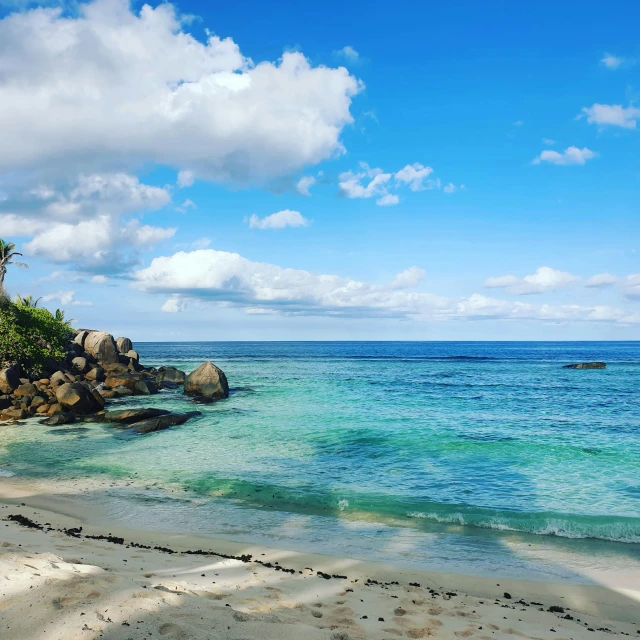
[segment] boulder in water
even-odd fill
[[[187,375],[182,371],[174,367],[168,366],[166,367],[160,367],[155,373],[156,382],[161,383],[167,382],[179,385],[184,383]]]
[[[572,369],[606,369],[606,363],[602,362],[587,362],[583,363],[571,364],[563,366],[563,368]]]
[[[154,408],[131,408],[129,409],[124,409],[107,411],[104,416],[106,421],[114,423],[127,424],[161,416],[168,415],[170,411]]]
[[[131,429],[137,433],[144,434],[166,429],[172,426],[181,425],[191,418],[202,414],[198,411],[189,412],[180,414],[170,414],[140,421],[131,425]]]
[[[104,400],[99,393],[90,389],[82,383],[66,383],[56,388],[56,398],[63,410],[72,411],[79,414],[91,413],[102,409],[104,405]]]
[[[223,371],[211,362],[207,361],[185,377],[184,384],[184,393],[203,401],[211,401],[217,399],[225,398],[229,396],[229,388],[227,378]]]

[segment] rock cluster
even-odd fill
[[[606,363],[597,361],[595,362],[591,362],[572,364],[566,365],[562,368],[573,369],[606,369]]]
[[[229,388],[225,374],[208,360],[188,376],[174,367],[149,368],[142,366],[130,339],[122,337],[116,339],[106,332],[81,329],[67,345],[64,362],[50,362],[37,380],[24,378],[17,364],[0,370],[0,420],[18,420],[40,414],[45,424],[68,424],[78,419],[109,422],[116,426],[125,426],[138,433],[147,433],[185,422],[199,412],[175,414],[159,409],[125,409],[121,411],[104,411],[105,401],[125,396],[145,396],[157,394],[160,388],[175,389],[184,384],[184,392],[204,402],[229,396]]]

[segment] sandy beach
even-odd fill
[[[555,638],[576,639],[622,635],[637,636],[640,632],[640,591],[616,586],[553,584],[530,581],[414,571],[376,563],[272,549],[227,541],[114,527],[108,531],[85,520],[40,508],[47,497],[34,499],[4,479],[0,483],[0,606],[3,638],[25,640],[39,637],[64,640],[95,638],[114,639],[170,638],[193,639],[302,638],[339,640],[373,638]]]

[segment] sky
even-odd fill
[[[405,3],[299,3],[245,1],[233,3],[185,1],[169,4],[100,0],[84,2],[0,0],[0,237],[15,243],[31,269],[10,268],[5,285],[11,294],[35,295],[47,309],[63,308],[79,327],[101,329],[137,340],[640,340],[640,48],[638,3],[581,1]]]

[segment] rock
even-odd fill
[[[135,394],[134,393],[131,389],[123,386],[118,386],[111,390],[113,392],[117,394],[116,397],[130,396]]]
[[[7,395],[2,395],[4,396],[0,396],[0,410],[9,409],[12,405],[12,401],[11,397]]]
[[[223,371],[216,366],[211,361],[207,361],[187,376],[184,382],[184,393],[204,401],[209,401],[228,397],[229,393],[229,388],[227,378]]]
[[[21,408],[15,408],[11,409],[6,409],[0,412],[0,420],[18,420],[22,419],[27,418],[29,414],[25,410]]]
[[[178,389],[180,385],[170,381],[164,380],[160,383],[162,388],[167,389],[173,390]]]
[[[121,354],[126,354],[133,349],[132,341],[128,338],[124,337],[120,337],[116,339],[117,350]]]
[[[152,380],[147,379],[145,380],[139,380],[135,383],[134,390],[134,395],[153,395],[158,393],[158,388]]]
[[[139,356],[138,352],[132,349],[130,349],[125,355],[136,362],[139,362],[140,357]]]
[[[158,383],[169,382],[174,383],[180,385],[184,383],[186,376],[184,372],[174,367],[161,367],[157,370],[155,378]]]
[[[120,394],[115,390],[109,390],[102,388],[98,390],[98,391],[104,400],[113,399],[120,397]],[[131,393],[130,391],[129,394]]]
[[[97,393],[89,389],[81,383],[67,383],[58,387],[56,391],[56,397],[58,402],[64,410],[69,410],[79,414],[91,413],[101,409],[104,405],[104,399]]]
[[[585,363],[571,364],[563,366],[563,368],[572,369],[606,369],[606,363],[602,362],[587,362]]]
[[[84,348],[84,346],[86,338],[90,332],[87,330],[79,330],[74,339],[74,342],[80,346],[80,347]]]
[[[129,373],[128,364],[118,363],[112,363],[104,366],[104,370],[107,375],[116,374],[124,374]]]
[[[16,397],[20,397],[33,396],[38,393],[38,389],[34,384],[30,383],[25,383],[20,385],[14,390],[13,395]]]
[[[5,394],[12,393],[15,389],[19,387],[21,383],[17,368],[13,366],[0,370],[0,391]]]
[[[52,426],[53,425],[58,425],[69,424],[75,422],[75,415],[71,412],[62,412],[40,421],[40,424]]]
[[[154,408],[132,408],[130,409],[124,409],[107,411],[105,414],[105,421],[122,424],[127,424],[170,414],[170,411]]]
[[[118,362],[118,352],[117,347],[112,335],[101,331],[89,332],[85,339],[84,346],[85,351],[95,358],[99,362],[105,364]]]
[[[104,369],[100,367],[94,367],[88,371],[85,375],[85,379],[99,382],[103,382],[106,378]]]
[[[107,374],[107,376],[104,383],[106,388],[113,389],[119,387],[125,387],[133,391],[136,383],[140,378],[131,374],[128,371],[127,373],[115,374]]]
[[[57,403],[53,403],[50,407],[47,413],[47,415],[51,416],[63,412],[63,409],[61,405]]]
[[[137,433],[142,434],[163,430],[173,426],[182,424],[191,418],[202,414],[198,411],[194,411],[181,414],[170,414],[137,422],[131,425],[131,430]]]
[[[68,382],[68,381],[65,375],[62,371],[57,371],[50,377],[50,386],[55,389],[57,387]]]
[[[43,414],[47,414],[50,409],[51,405],[47,403],[41,405],[36,408],[36,413]]]
[[[35,396],[31,401],[30,405],[30,408],[37,409],[41,406],[47,404],[46,400],[43,398],[39,396]]]
[[[88,371],[90,367],[89,363],[86,358],[77,356],[72,359],[71,364],[74,370],[79,373],[84,374]]]

